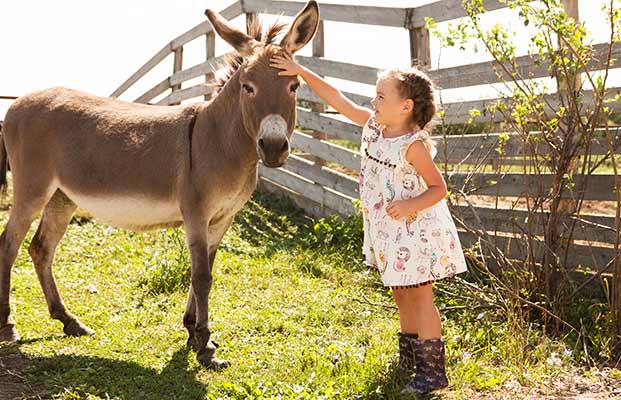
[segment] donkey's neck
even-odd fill
[[[204,135],[208,146],[216,146],[223,156],[238,167],[243,168],[256,168],[258,161],[255,141],[245,128],[239,100],[240,95],[239,72],[238,70],[225,85],[217,96],[205,107],[206,123],[208,130]]]

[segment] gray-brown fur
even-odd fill
[[[9,304],[10,272],[19,247],[33,220],[43,211],[42,218],[29,250],[52,317],[61,321],[67,334],[82,335],[93,333],[65,308],[58,292],[51,267],[55,249],[62,237],[77,206],[91,212],[96,218],[112,225],[137,230],[184,225],[191,258],[191,287],[183,320],[199,361],[207,367],[223,367],[225,362],[214,358],[216,345],[211,341],[208,314],[208,300],[212,279],[212,266],[217,248],[235,214],[247,201],[256,187],[259,158],[267,167],[279,167],[289,155],[289,139],[295,124],[295,96],[296,78],[278,76],[278,70],[269,67],[269,59],[276,54],[293,53],[310,41],[316,29],[305,28],[307,35],[289,34],[277,45],[272,43],[278,28],[270,29],[261,43],[235,28],[217,14],[208,10],[206,14],[217,32],[243,56],[243,61],[210,103],[162,107],[129,103],[114,99],[99,97],[64,88],[53,88],[25,95],[14,102],[5,117],[0,146],[0,183],[5,182],[7,162],[13,174],[13,205],[6,228],[0,237],[0,341],[13,341],[18,339]],[[318,21],[318,6],[311,0],[293,22],[292,31],[299,32],[298,26],[311,26]]]

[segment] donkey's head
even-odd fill
[[[216,32],[238,52],[241,57],[239,68],[239,80],[229,84],[240,84],[239,98],[245,130],[256,144],[258,156],[266,167],[281,167],[289,155],[289,140],[294,128],[296,119],[296,91],[299,85],[298,77],[278,76],[278,70],[270,66],[270,59],[276,54],[290,57],[309,42],[315,34],[319,21],[318,4],[314,1],[309,1],[305,8],[297,14],[290,28],[279,44],[270,43],[278,32],[278,28],[270,31],[263,40],[251,37],[233,26],[217,13],[210,10],[205,12]]]

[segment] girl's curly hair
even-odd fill
[[[433,119],[437,111],[435,100],[434,89],[433,83],[427,74],[417,68],[403,69],[396,68],[387,70],[382,72],[378,75],[378,79],[394,79],[397,83],[397,87],[400,95],[405,99],[410,99],[414,101],[414,106],[412,116],[413,121],[420,129],[424,129],[430,132],[433,126]]]

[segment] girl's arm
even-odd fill
[[[432,206],[440,201],[446,196],[447,190],[446,183],[441,173],[432,159],[428,149],[422,141],[416,139],[409,147],[406,153],[406,159],[416,170],[421,176],[429,189],[418,196],[407,200],[400,200],[392,202],[386,208],[388,214],[395,219],[401,219],[411,214]]]
[[[332,86],[319,76],[308,69],[289,59],[279,56],[274,56],[271,60],[270,66],[281,69],[278,75],[285,76],[300,76],[317,95],[333,108],[359,126],[363,126],[371,116],[372,112],[367,108],[359,106],[348,99],[337,89]]]

